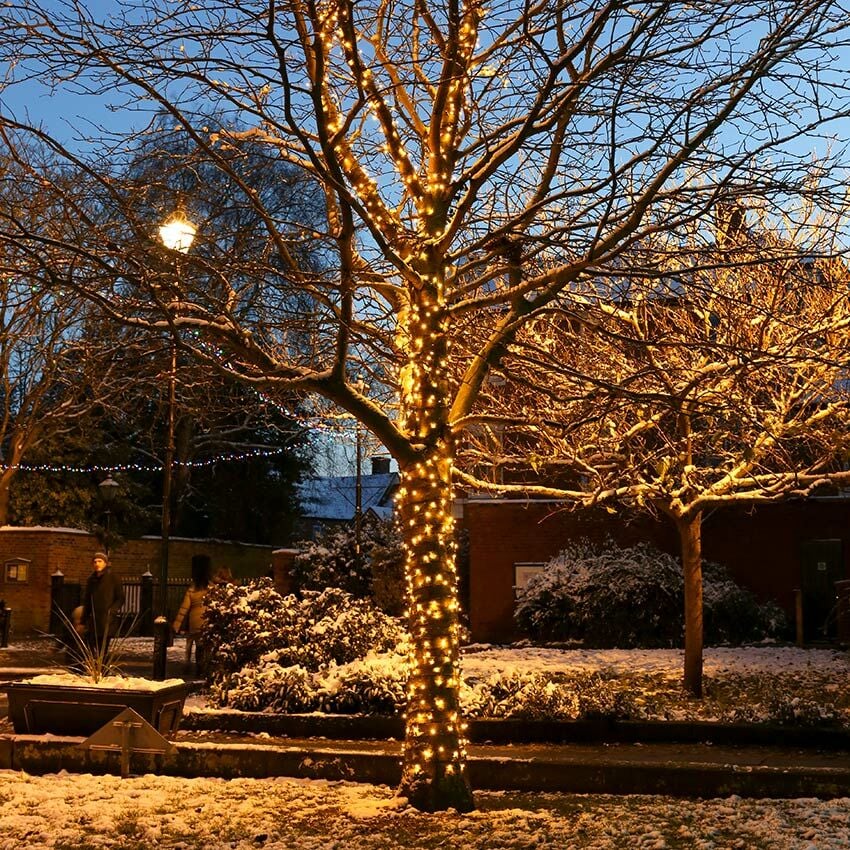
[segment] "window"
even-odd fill
[[[4,577],[5,583],[28,583],[28,578],[30,561],[26,559],[17,558],[5,562]]]
[[[514,586],[515,594],[517,594],[525,588],[532,577],[544,571],[545,566],[545,562],[514,562],[514,576],[515,574]]]

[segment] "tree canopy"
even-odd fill
[[[82,154],[53,137],[46,142],[79,165],[81,178],[109,195],[109,223],[78,214],[90,233],[56,244],[29,230],[16,237],[68,269],[68,280],[109,315],[131,326],[168,330],[198,362],[253,386],[318,392],[362,421],[397,459],[402,479],[398,503],[405,539],[412,654],[401,792],[420,808],[471,808],[458,699],[460,630],[450,508],[456,440],[470,423],[484,380],[519,331],[562,300],[580,302],[594,281],[624,267],[635,244],[702,220],[722,199],[756,196],[772,211],[812,183],[811,149],[839,132],[848,108],[843,67],[848,31],[846,7],[823,0],[586,2],[299,0],[271,4],[240,0],[225,5],[117,2],[106,15],[91,15],[82,4],[11,0],[0,11],[11,81],[35,78],[47,85],[111,97],[138,110],[165,111],[203,161],[232,179],[235,200],[251,209],[259,222],[252,251],[245,255],[211,228],[186,255],[160,246],[144,190],[103,167],[103,154],[127,145],[126,129],[97,128]],[[278,220],[237,164],[248,147],[282,159],[322,187],[327,225]],[[817,160],[822,205],[844,194],[839,143]],[[0,128],[13,143],[28,133],[51,136],[6,110]],[[361,391],[378,364],[386,397]],[[320,244],[322,266],[304,265],[303,245]],[[305,294],[310,309],[293,309],[292,292]]]

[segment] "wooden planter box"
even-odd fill
[[[9,715],[16,734],[39,734],[48,733],[64,736],[89,736],[128,707],[132,708],[164,736],[176,732],[181,719],[185,699],[188,692],[188,684],[182,683],[151,691],[146,690],[118,689],[57,684],[31,684],[23,682],[10,682],[2,687],[8,693]]]

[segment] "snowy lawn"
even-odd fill
[[[0,849],[99,850],[104,847],[125,850],[257,850],[319,850],[356,847],[360,850],[383,850],[387,848],[455,848],[564,850],[568,848],[675,848],[781,850],[850,847],[850,800],[747,800],[736,798],[698,801],[646,796],[627,797],[502,793],[476,793],[479,810],[466,816],[453,813],[423,815],[409,808],[386,787],[292,779],[252,780],[185,779],[150,775],[127,779],[64,774],[33,777],[13,772],[0,772]]]
[[[775,722],[803,725],[833,724],[850,726],[850,653],[831,649],[807,649],[791,646],[707,647],[704,656],[704,700],[693,700],[682,690],[683,650],[599,650],[522,647],[503,648],[475,645],[465,648],[463,660],[463,679],[473,684],[497,677],[527,677],[539,675],[589,693],[588,699],[597,694],[602,708],[613,703],[625,718],[663,720],[713,720],[747,722]]]

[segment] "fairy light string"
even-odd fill
[[[107,472],[157,472],[162,469],[162,465],[128,463],[124,464],[94,464],[82,466],[59,464],[28,464],[8,465],[0,464],[0,470],[13,470],[25,472],[76,473],[83,474]],[[233,462],[278,456],[286,452],[286,448],[281,447],[270,449],[254,450],[217,456],[202,460],[180,461],[174,461],[175,466],[187,468],[202,468],[209,467],[226,462]]]

